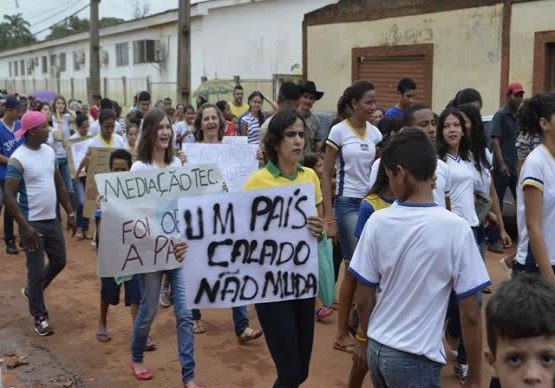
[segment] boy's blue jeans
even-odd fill
[[[440,372],[443,365],[433,361],[423,356],[404,352],[388,347],[370,339],[368,345],[368,365],[371,378],[375,388],[392,388],[403,387],[424,388],[441,388]]]
[[[81,177],[74,180],[74,185],[76,200],[76,223],[78,228],[82,228],[84,232],[89,231],[89,219],[84,217],[83,216],[83,212],[85,197],[85,181],[86,177]]]
[[[137,316],[133,328],[131,352],[133,362],[142,362],[147,341],[151,325],[155,317],[157,312],[160,290],[163,274],[166,273],[170,283],[174,309],[177,323],[177,340],[178,354],[182,368],[182,382],[187,383],[194,379],[194,371],[195,367],[194,354],[194,338],[191,311],[187,309],[185,298],[185,290],[184,267],[176,269],[160,272],[147,273],[139,275],[142,297]]]

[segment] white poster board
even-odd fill
[[[90,143],[94,136],[87,136],[83,137],[69,140],[69,148],[70,148],[72,164],[74,171],[77,171],[82,161],[85,157]]]
[[[313,184],[284,186],[279,188],[204,196],[193,200],[179,199],[178,218],[180,227],[189,246],[185,263],[185,281],[187,304],[188,308],[223,308],[250,304],[316,297],[318,284],[318,263],[317,240],[308,230],[306,218],[316,214]]]
[[[242,145],[248,144],[248,136],[224,136],[222,140],[222,143],[225,144],[244,144]]]
[[[223,191],[221,175],[215,165],[204,164],[195,166],[134,172],[99,174],[95,177],[99,192],[103,197],[101,202],[102,214],[99,236],[100,238],[97,261],[97,272],[100,277],[124,276],[179,268],[183,263],[178,263],[173,254],[174,243],[180,240],[182,234],[177,223],[177,199],[187,197]]]
[[[222,177],[230,192],[234,192],[241,191],[248,178],[260,167],[256,158],[257,146],[245,144],[241,145],[237,144],[213,144],[191,143],[183,143],[182,148],[187,158],[187,164],[212,163],[216,164],[221,169]]]

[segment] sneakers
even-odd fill
[[[161,306],[166,307],[172,306],[171,305],[171,299],[170,288],[166,286],[162,285],[161,287],[159,301]]]
[[[35,320],[35,332],[40,336],[48,336],[53,334],[54,333],[48,322],[47,318],[43,316],[36,319]]]
[[[504,251],[502,246],[501,245],[500,241],[496,241],[496,242],[488,244],[488,250],[495,253],[502,254]]]
[[[454,372],[461,382],[464,382],[468,374],[469,368],[468,364],[458,364],[458,363],[454,365]]]
[[[6,241],[6,250],[7,254],[13,255],[17,255],[19,254],[19,250],[18,250],[14,240],[9,240],[11,241]]]

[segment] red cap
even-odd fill
[[[26,133],[30,130],[35,128],[47,122],[46,118],[42,112],[35,111],[25,112],[20,121],[21,126],[14,134],[16,138],[21,138]]]
[[[507,95],[513,95],[519,93],[524,93],[524,89],[521,83],[517,82],[512,82],[508,87]]]

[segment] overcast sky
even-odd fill
[[[10,15],[21,13],[26,20],[31,24],[30,30],[34,34],[49,27],[75,12],[90,3],[91,0],[0,0],[0,19],[6,14]],[[128,20],[133,18],[133,6],[134,0],[101,0],[99,7],[100,17],[116,17]],[[178,0],[138,0],[139,4],[146,2],[149,4],[150,14],[154,14],[178,7]],[[89,6],[76,15],[82,18],[89,18],[90,13]],[[40,40],[48,35],[49,31],[37,35]],[[192,0],[191,3],[196,3],[207,0]]]

